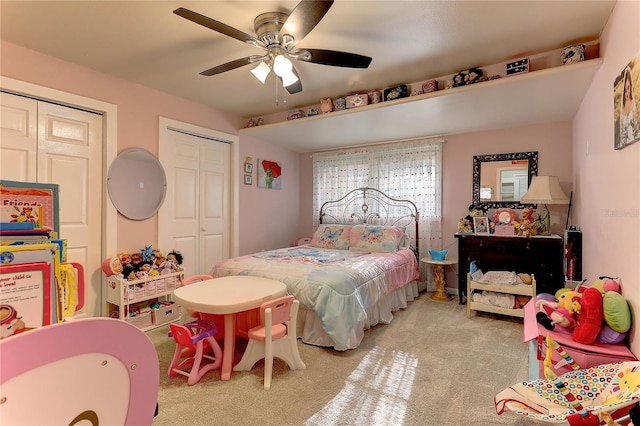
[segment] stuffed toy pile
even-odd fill
[[[622,296],[619,278],[601,277],[589,286],[579,286],[574,290],[564,288],[558,291],[555,296],[541,298],[537,303],[540,310],[537,314],[537,321],[547,329],[553,330],[556,325],[567,328],[571,333],[574,341],[584,344],[591,344],[597,341],[612,344],[623,342],[631,327],[631,312],[627,300]]]

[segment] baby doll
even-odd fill
[[[175,270],[176,271],[182,271],[183,269],[180,265],[182,264],[183,258],[180,252],[173,250],[167,254],[167,261],[171,262],[172,263]]]
[[[135,273],[137,279],[143,279],[148,277],[151,269],[151,264],[148,262],[144,262],[140,265],[140,269]]]

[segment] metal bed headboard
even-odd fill
[[[319,224],[366,224],[405,227],[407,234],[414,239],[412,249],[419,258],[419,212],[415,203],[409,200],[395,199],[375,188],[363,187],[350,191],[338,200],[333,200],[323,203],[320,209],[319,216]]]

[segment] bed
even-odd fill
[[[377,324],[387,324],[393,319],[393,312],[406,307],[418,294],[419,266],[418,222],[419,214],[414,203],[409,200],[393,199],[377,189],[364,187],[351,191],[337,200],[324,203],[319,212],[320,223],[309,243],[227,259],[215,265],[210,272],[211,276],[249,275],[275,279],[286,284],[288,290],[300,303],[297,326],[298,336],[306,343],[342,351],[357,348],[364,337],[364,331]]]

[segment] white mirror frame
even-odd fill
[[[145,149],[139,148],[131,148],[123,151],[115,158],[109,168],[107,179],[107,188],[111,201],[120,214],[132,220],[145,220],[155,215],[163,203],[166,193],[167,182],[163,166],[155,156]]]

